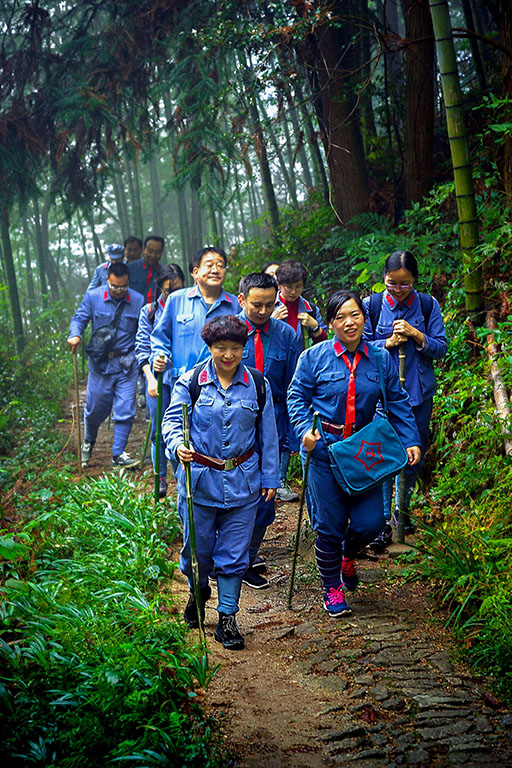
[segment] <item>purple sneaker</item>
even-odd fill
[[[341,585],[337,588],[331,587],[329,590],[324,592],[324,608],[332,618],[339,618],[344,615],[351,615],[351,610],[346,601],[343,589],[343,585]]]

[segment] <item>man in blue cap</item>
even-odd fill
[[[88,464],[100,424],[105,420],[113,409],[114,426],[112,463],[114,467],[132,467],[138,464],[138,459],[133,459],[125,450],[135,415],[135,398],[138,369],[134,349],[139,315],[144,302],[143,296],[129,289],[129,269],[125,263],[115,261],[108,266],[106,284],[86,293],[70,324],[70,332],[67,342],[73,353],[79,347],[86,326],[91,322],[93,333],[103,326],[115,327],[115,336],[104,358],[99,360],[89,355],[89,369],[84,416],[84,440],[81,451],[83,467]]]
[[[109,264],[116,262],[121,262],[124,257],[124,249],[122,245],[118,244],[111,244],[106,247],[105,252],[107,256],[107,261],[97,266],[93,276],[88,286],[87,291],[90,291],[101,286],[104,286],[107,282],[107,275]]]

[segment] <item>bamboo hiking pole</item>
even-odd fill
[[[163,372],[157,372],[157,396],[156,419],[155,444],[154,475],[154,503],[158,505],[159,499],[160,460],[162,424],[162,403],[163,381]]]
[[[192,483],[190,462],[184,462],[189,533],[192,574],[192,582],[193,592],[197,608],[200,642],[206,653],[206,642],[202,614],[202,605],[199,582],[199,569],[197,555],[194,517],[193,508]],[[190,436],[188,410],[188,405],[183,402],[182,407],[183,441],[186,448],[190,449]]]
[[[304,467],[303,482],[299,511],[293,557],[292,560],[292,566],[290,578],[290,582],[287,607],[291,610],[297,558],[302,521],[305,499],[305,495],[307,484],[307,480],[311,451],[307,453]],[[312,432],[315,432],[319,414],[316,410],[313,417]]]
[[[139,467],[141,470],[143,469],[145,460],[151,432],[151,420],[149,420],[148,423],[145,437],[142,450],[140,463]]]
[[[76,420],[77,438],[78,473],[80,479],[82,475],[81,438],[80,415],[79,392],[78,370],[77,355],[77,351],[76,347],[73,351],[74,377],[75,391],[75,400],[76,412],[75,416]]]
[[[405,522],[404,518],[405,512],[406,473],[405,466],[401,471],[399,477],[399,482],[398,505],[399,509],[398,524],[398,542],[403,544],[405,540],[404,526]],[[405,374],[406,352],[406,342],[404,342],[399,345],[399,374],[401,386],[405,389]]]

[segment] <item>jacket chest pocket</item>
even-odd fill
[[[318,385],[320,389],[324,387],[328,387],[332,391],[336,391],[339,387],[343,386],[345,380],[347,375],[345,371],[326,371],[319,374],[318,379]]]
[[[193,413],[194,426],[198,429],[202,430],[208,429],[212,423],[212,416],[214,400],[213,396],[207,394],[201,393],[197,401],[194,406]]]
[[[194,315],[191,313],[181,313],[176,315],[176,327],[177,333],[181,336],[188,336],[194,334]]]
[[[125,309],[121,314],[119,325],[119,329],[126,332],[135,332],[137,328],[138,322],[138,316],[135,314]]]
[[[239,422],[241,430],[247,430],[254,426],[257,414],[257,405],[254,401],[246,400],[240,400],[240,408],[238,409],[239,415]]]

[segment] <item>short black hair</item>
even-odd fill
[[[418,267],[416,259],[412,253],[406,250],[400,251],[397,250],[389,255],[386,260],[384,268],[385,275],[389,272],[404,269],[411,273],[415,280],[418,278]]]
[[[196,252],[190,261],[189,268],[190,274],[195,267],[200,267],[203,256],[208,253],[214,253],[220,256],[223,260],[225,266],[227,263],[227,257],[225,251],[219,247],[215,246],[205,246]]]
[[[153,240],[158,242],[162,244],[162,248],[164,248],[165,244],[165,239],[160,236],[152,235],[150,235],[145,238],[144,243],[144,248],[148,242],[148,241]]]
[[[125,275],[130,276],[130,271],[127,264],[124,262],[119,262],[115,261],[110,263],[107,270],[107,276],[113,275],[117,277],[121,277]]]
[[[201,336],[209,348],[213,344],[220,341],[229,341],[240,344],[244,346],[247,340],[248,334],[248,326],[236,317],[231,315],[224,315],[215,318],[206,323],[201,333]]]
[[[276,280],[270,275],[263,272],[257,272],[255,273],[251,273],[242,277],[239,284],[239,293],[240,293],[247,297],[251,288],[256,288],[266,290],[273,288],[277,295],[278,287]]]
[[[300,262],[293,260],[285,260],[278,268],[276,274],[276,279],[279,284],[289,285],[301,281],[306,284],[308,273],[305,267]]]
[[[326,319],[328,324],[334,320],[341,306],[348,300],[353,299],[356,303],[363,314],[366,315],[363,303],[359,294],[351,290],[341,290],[334,293],[329,299],[326,310]]]
[[[130,243],[137,243],[142,250],[143,244],[143,243],[141,239],[137,237],[133,236],[129,236],[124,240],[123,245],[123,247],[125,247]]]

